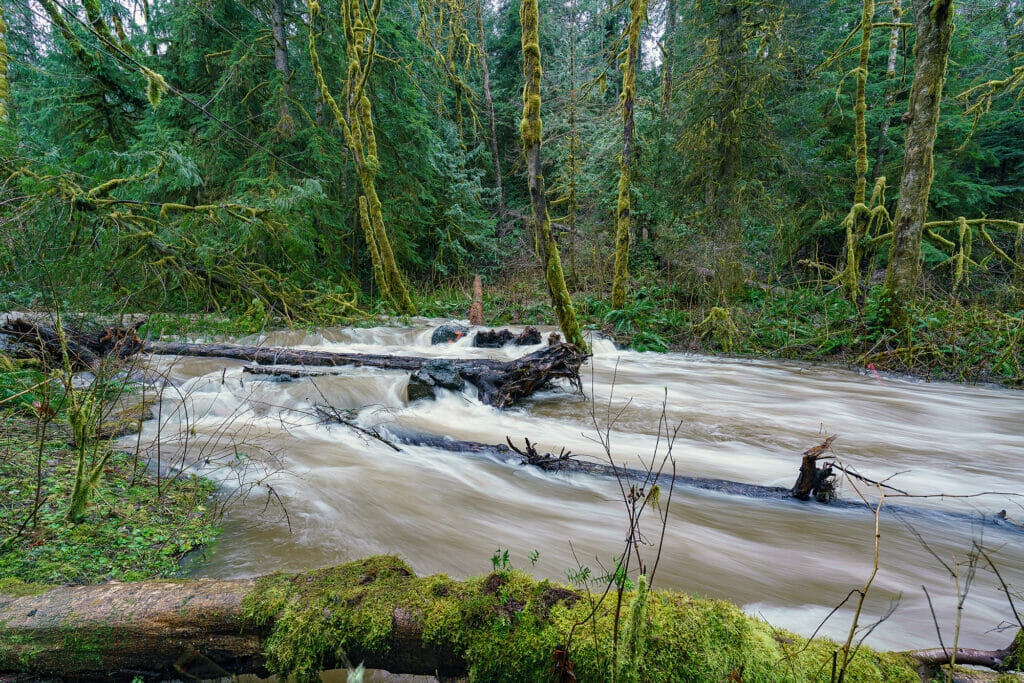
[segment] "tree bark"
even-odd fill
[[[266,673],[262,656],[262,630],[246,627],[242,614],[242,599],[256,587],[253,579],[100,584],[95,586],[59,587],[38,595],[13,598],[0,594],[0,672],[23,672],[39,678],[64,677],[89,680],[132,679],[135,675],[177,678],[186,675],[206,678],[229,673]]]
[[[623,65],[623,84],[621,102],[623,133],[623,147],[620,163],[620,174],[616,212],[616,244],[612,293],[612,308],[619,309],[625,308],[630,236],[631,199],[630,194],[635,127],[634,110],[636,95],[636,72],[639,55],[642,25],[647,13],[647,0],[630,0],[630,18],[627,28],[627,53]]]
[[[5,20],[4,9],[2,0],[0,0],[0,132],[3,132],[3,128],[6,128],[9,121],[10,103],[10,86],[8,74],[8,65],[9,61],[7,44],[6,40],[7,26]]]
[[[885,99],[886,115],[882,117],[876,157],[872,176],[877,179],[882,173],[889,143],[888,136],[890,125],[890,117],[888,113],[895,101],[896,90],[895,79],[899,40],[899,24],[902,18],[902,7],[901,0],[892,0],[892,18],[893,26],[890,32],[889,51],[886,74],[886,90]]]
[[[520,12],[525,82],[523,96],[524,109],[521,124],[521,132],[526,160],[534,231],[547,285],[561,330],[567,341],[581,349],[587,349],[565,282],[559,250],[551,232],[550,218],[548,213],[541,159],[541,106],[540,83],[542,74],[538,27],[539,18],[537,0],[522,0]]]
[[[291,115],[289,102],[290,94],[290,75],[289,58],[287,46],[287,29],[285,21],[285,11],[284,0],[271,0],[271,13],[272,33],[274,41],[274,59],[275,69],[279,72],[282,84],[282,92],[279,127],[286,136],[290,136],[294,131],[294,120]]]
[[[674,51],[676,35],[677,7],[677,0],[668,0],[666,11],[666,29],[662,39],[663,47],[663,66],[661,112],[663,117],[667,117],[670,113],[674,86],[673,81]]]
[[[492,157],[492,161],[495,178],[495,186],[498,196],[498,214],[505,215],[505,205],[500,158],[497,142],[496,131],[496,125],[491,87],[485,34],[483,20],[483,7],[485,0],[477,0],[476,7],[476,19],[478,32],[480,61],[485,108],[488,119],[489,129],[488,142]]]
[[[884,288],[887,294],[889,323],[899,325],[905,320],[904,303],[917,295],[921,270],[921,244],[934,168],[933,152],[939,117],[946,68],[954,26],[953,0],[913,0],[913,7],[916,32],[914,75],[910,93],[908,110],[904,117],[908,122],[905,139],[905,156]]]
[[[740,207],[739,184],[742,168],[742,119],[744,79],[744,60],[743,19],[739,0],[717,0],[717,76],[720,101],[715,119],[717,131],[717,156],[713,170],[711,215],[715,231],[714,265],[716,294],[721,302],[735,294],[743,282],[742,261],[743,224]]]

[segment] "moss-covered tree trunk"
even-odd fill
[[[568,108],[569,120],[569,134],[567,142],[567,169],[568,175],[566,200],[567,204],[567,216],[569,232],[569,272],[571,281],[578,284],[579,276],[577,265],[577,249],[576,240],[578,203],[578,189],[577,176],[579,159],[580,141],[578,126],[578,96],[576,84],[576,0],[569,0],[569,104]]]
[[[346,76],[343,110],[331,93],[324,76],[315,43],[315,22],[320,12],[320,4],[315,0],[307,0],[310,17],[309,49],[312,69],[324,101],[330,108],[349,148],[362,190],[359,204],[360,216],[374,268],[374,274],[381,294],[390,299],[398,312],[413,315],[416,310],[397,264],[383,218],[381,202],[378,197],[375,184],[379,166],[379,160],[373,124],[372,105],[366,90],[375,57],[377,22],[381,9],[381,1],[377,0],[367,9],[356,0],[343,0],[341,11],[344,27],[348,65]],[[367,221],[371,230],[366,229]]]
[[[896,66],[898,54],[900,24],[902,17],[902,5],[901,0],[892,0],[892,26],[890,32],[886,77],[885,105],[887,112],[880,122],[880,132],[872,177],[877,178],[883,173],[889,142],[890,117],[888,113],[895,101],[896,91]]]
[[[890,323],[901,323],[904,317],[904,302],[916,296],[921,272],[921,244],[933,174],[933,152],[939,117],[946,68],[954,26],[953,0],[912,0],[916,33],[914,75],[909,97],[903,170],[884,286],[888,301],[888,317]]]
[[[289,101],[290,95],[290,73],[284,0],[271,0],[271,15],[272,33],[274,41],[274,58],[275,70],[279,73],[282,83],[279,128],[285,135],[291,135],[294,130],[294,121],[291,114]]]
[[[616,309],[624,308],[626,300],[626,282],[628,278],[628,261],[629,257],[631,201],[630,192],[635,129],[634,108],[636,97],[636,70],[640,46],[642,25],[647,13],[647,0],[630,0],[630,18],[627,28],[627,51],[622,64],[623,84],[620,100],[623,130],[623,149],[620,161],[620,173],[616,211],[616,243],[612,292],[612,306]]]
[[[490,75],[483,19],[483,8],[485,0],[476,0],[476,18],[479,46],[480,62],[485,109],[488,121],[489,130],[488,143],[492,158],[493,171],[495,176],[495,188],[497,192],[498,210],[501,215],[505,213],[504,193],[502,183],[501,166],[496,133],[496,124],[490,80]]]
[[[526,161],[534,231],[547,285],[560,327],[566,340],[583,350],[588,348],[583,338],[571,299],[566,286],[558,247],[552,235],[546,199],[541,159],[541,136],[542,132],[540,84],[542,75],[539,41],[537,0],[522,0],[520,11],[525,80],[523,98],[524,108],[520,127]]]
[[[2,0],[0,0],[0,133],[6,128],[9,121],[10,113],[10,86],[8,74],[8,69],[9,57],[6,39],[7,27],[5,20],[4,8]]]
[[[711,197],[711,219],[716,233],[713,259],[716,296],[722,302],[735,294],[743,283],[742,257],[743,228],[740,201],[740,181],[742,170],[742,127],[745,62],[743,31],[743,19],[740,0],[717,0],[717,66],[718,100],[715,118],[717,143],[710,191]]]
[[[676,24],[678,11],[677,0],[668,0],[666,7],[666,28],[662,40],[663,57],[662,68],[661,115],[666,117],[670,114],[674,86],[673,79],[673,73],[676,36]]]
[[[603,681],[611,677],[614,600],[596,606],[575,590],[513,572],[495,572],[486,577],[455,581],[442,575],[417,577],[408,565],[393,557],[374,557],[301,574],[276,574],[258,579],[167,581],[56,587],[44,592],[22,585],[18,597],[0,588],[0,671],[39,679],[128,680],[141,671],[159,678],[209,679],[243,673],[278,673],[301,682],[319,680],[319,671],[353,663],[397,673],[467,677],[478,681],[557,680],[557,667],[572,663],[576,681]],[[639,601],[629,592],[623,602],[646,615],[646,628],[634,633],[633,664],[642,681],[733,681],[740,670],[744,680],[818,680],[830,664],[836,645],[828,641],[806,641],[746,615],[729,603],[662,591],[646,591]],[[1004,650],[984,651],[951,648],[900,654],[858,648],[843,680],[913,683],[926,679],[915,671],[919,665],[936,666],[955,656],[957,662],[1010,670],[1017,666],[1024,643],[1021,635]]]
[[[856,185],[852,209],[846,221],[845,263],[841,279],[848,298],[855,299],[859,293],[861,245],[867,229],[869,216],[865,206],[868,167],[866,121],[866,89],[869,63],[871,31],[874,19],[874,0],[862,0],[861,41],[859,52],[854,110],[855,114]]]

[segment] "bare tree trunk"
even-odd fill
[[[720,101],[716,115],[717,141],[717,158],[714,165],[712,187],[712,218],[715,229],[714,265],[716,294],[721,302],[737,292],[744,280],[741,263],[743,231],[739,192],[739,183],[742,170],[742,118],[744,79],[744,60],[743,19],[739,0],[717,0],[717,44],[718,52],[717,77]]]
[[[661,112],[663,117],[667,117],[670,113],[673,90],[673,73],[674,51],[676,36],[677,0],[668,0],[667,4],[666,29],[662,39],[663,47],[663,67]]]
[[[538,25],[539,21],[537,0],[522,0],[520,11],[525,82],[523,98],[524,106],[521,129],[524,153],[526,158],[533,227],[546,281],[559,324],[566,341],[583,350],[587,349],[565,281],[558,247],[551,233],[550,220],[547,207],[541,159],[541,97],[540,92],[541,66]]]
[[[627,28],[627,56],[623,63],[623,85],[621,103],[623,130],[623,149],[620,161],[620,174],[616,212],[616,244],[612,293],[612,307],[618,310],[625,307],[630,239],[631,199],[630,194],[635,125],[634,108],[636,97],[636,72],[639,55],[642,25],[647,13],[647,0],[630,0],[630,19]]]
[[[933,175],[933,151],[939,117],[946,68],[954,26],[953,0],[913,0],[913,6],[916,34],[914,74],[907,113],[903,116],[908,121],[905,139],[905,155],[899,195],[884,287],[888,295],[890,322],[900,323],[904,316],[903,303],[917,294],[921,270],[920,258],[922,237]]]
[[[272,0],[271,7],[272,30],[274,41],[274,59],[275,69],[279,72],[282,83],[282,96],[280,108],[280,118],[279,127],[284,134],[290,136],[294,131],[294,120],[291,115],[289,102],[290,94],[290,74],[289,59],[287,47],[287,29],[285,21],[285,11],[284,0]]]
[[[478,0],[476,6],[476,16],[479,44],[480,61],[482,76],[484,98],[489,127],[489,144],[495,176],[495,185],[498,195],[498,208],[499,214],[505,214],[505,206],[500,159],[496,135],[496,125],[491,87],[483,19],[483,5],[485,0]]]

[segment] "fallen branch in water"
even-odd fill
[[[660,475],[650,475],[644,470],[583,460],[584,456],[562,450],[558,455],[540,452],[535,444],[526,439],[524,447],[518,447],[506,436],[507,445],[457,440],[451,438],[413,432],[391,425],[386,428],[389,435],[395,442],[406,445],[427,447],[457,453],[495,457],[506,461],[513,460],[522,466],[534,466],[546,472],[557,473],[578,473],[609,478],[619,478],[652,483],[665,483],[674,478],[674,486],[761,499],[792,500],[792,490],[782,487],[761,485],[714,478],[686,476],[678,473],[664,473]],[[980,521],[1011,531],[1022,531],[1020,526],[1007,520],[1006,514],[980,515],[961,512],[888,504],[885,512],[906,515],[941,515],[945,520],[971,524]],[[813,506],[819,509],[837,508],[842,509],[853,508],[871,510],[871,506],[859,500],[846,500],[833,498],[824,506]],[[963,497],[974,497],[986,495],[1007,495],[994,492],[986,492]]]
[[[314,406],[317,413],[321,418],[327,421],[343,424],[358,432],[383,443],[392,449],[397,452],[402,452],[401,449],[389,440],[379,434],[376,430],[368,429],[356,424],[355,420],[347,416],[339,409],[329,405],[323,404],[318,404]]]

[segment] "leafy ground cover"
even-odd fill
[[[91,583],[113,579],[130,580],[172,576],[179,572],[179,561],[184,555],[212,541],[218,532],[217,519],[208,503],[216,488],[207,480],[181,476],[159,481],[135,453],[119,450],[106,441],[92,443],[90,465],[111,453],[93,490],[83,518],[75,524],[67,520],[77,464],[77,453],[70,443],[71,435],[64,406],[57,392],[37,368],[17,366],[0,355],[0,581],[53,584],[64,583]]]

